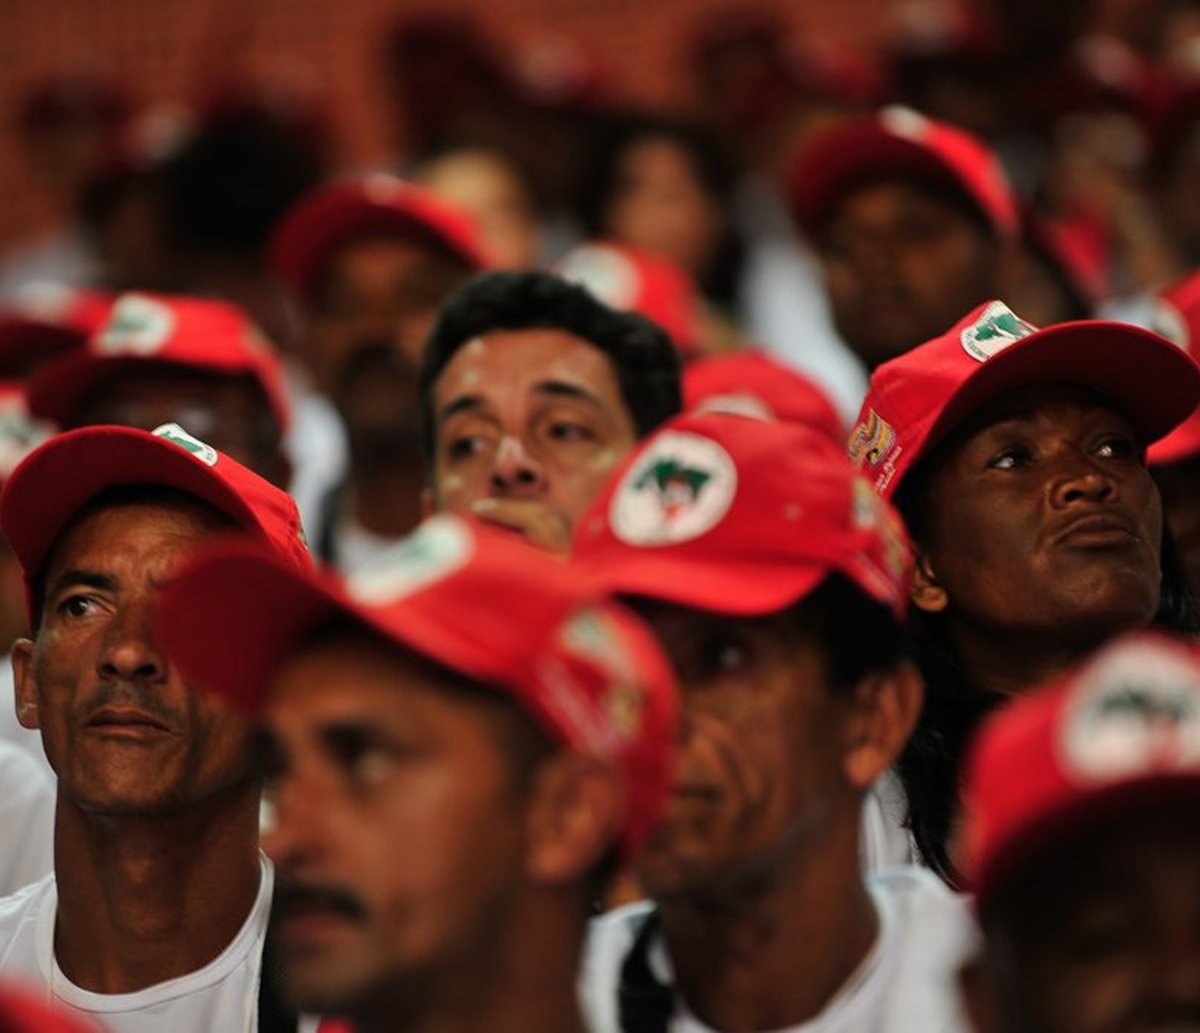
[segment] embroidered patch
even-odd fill
[[[127,294],[119,299],[113,308],[106,324],[95,338],[95,350],[102,355],[122,355],[149,356],[161,351],[168,341],[175,327],[176,317],[169,305],[148,296],[137,294]]]
[[[896,446],[897,436],[894,428],[873,409],[868,409],[865,418],[857,424],[851,433],[847,448],[851,463],[861,469],[865,466],[873,469],[882,465]]]
[[[203,441],[191,435],[176,423],[168,423],[160,426],[153,431],[153,435],[168,441],[193,455],[207,466],[212,467],[216,465],[219,459],[219,454],[215,448]]]
[[[1155,644],[1132,644],[1103,659],[1086,677],[1067,706],[1062,735],[1062,752],[1069,771],[1080,778],[1098,782],[1109,782],[1146,774],[1192,768],[1200,764],[1200,684],[1192,667],[1183,659]]]
[[[686,432],[665,432],[658,437],[626,474],[613,496],[609,517],[614,534],[629,545],[652,546],[677,543],[699,537],[717,525],[727,512],[736,494],[737,472],[733,460],[719,444],[711,439]]]
[[[1021,339],[1035,332],[1037,328],[1016,316],[1003,302],[996,301],[989,304],[977,320],[961,332],[960,339],[963,348],[968,355],[980,362],[984,362]]]

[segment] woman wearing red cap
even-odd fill
[[[946,848],[956,803],[961,749],[983,714],[1030,686],[1063,672],[1117,632],[1150,625],[1196,633],[1200,626],[1177,552],[1164,526],[1161,499],[1145,464],[1145,448],[1181,421],[1200,399],[1200,372],[1188,356],[1164,338],[1128,325],[1092,320],[1037,329],[1019,318],[1000,301],[979,306],[945,334],[878,368],[850,445],[851,458],[880,493],[893,499],[906,518],[918,552],[911,620],[929,690],[919,729],[897,769],[908,800],[907,828],[922,859],[950,882],[958,878]]]

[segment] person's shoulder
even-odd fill
[[[32,975],[39,971],[38,958],[38,927],[46,924],[41,921],[43,909],[56,901],[56,887],[52,873],[0,899],[0,973]]]
[[[943,930],[949,928],[968,933],[975,931],[975,924],[970,897],[952,889],[930,870],[914,865],[902,865],[873,874],[867,880],[867,884],[881,907],[897,926],[915,934],[931,931],[934,926]]]
[[[21,920],[23,916],[37,912],[44,901],[50,896],[55,894],[55,880],[52,872],[8,895],[0,897],[0,928]]]
[[[580,971],[579,990],[589,1029],[596,1033],[619,1029],[617,1014],[617,993],[624,961],[644,924],[652,914],[654,907],[651,902],[638,902],[599,915],[590,922]]]

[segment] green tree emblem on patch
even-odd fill
[[[1034,332],[1034,328],[1010,311],[1006,310],[984,320],[976,327],[974,336],[977,341],[987,341],[999,338],[1021,338]]]
[[[694,503],[705,485],[711,480],[711,473],[702,469],[688,466],[673,457],[657,460],[633,482],[636,490],[655,489],[669,518],[680,510]]]

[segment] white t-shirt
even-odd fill
[[[55,785],[42,766],[38,765],[24,750],[0,738],[0,895],[5,896],[45,876],[53,869],[53,832],[55,809]]]
[[[77,987],[61,972],[53,953],[57,900],[56,883],[53,874],[0,901],[0,979],[29,986],[57,1005],[101,1023],[111,1033],[256,1033],[261,960],[273,883],[273,870],[264,858],[259,890],[249,916],[225,951],[199,970],[136,992],[120,994],[97,994]]]
[[[910,831],[905,826],[908,807],[904,787],[894,770],[888,769],[873,785],[863,800],[861,831],[861,865],[864,873],[870,875],[904,865],[924,865]]]
[[[964,1033],[970,1028],[960,1004],[955,980],[958,968],[976,951],[979,936],[966,898],[952,892],[929,871],[908,866],[874,876],[867,881],[880,917],[880,934],[874,946],[860,966],[816,1018],[778,1033]],[[618,994],[622,965],[652,905],[644,903],[628,906],[592,921],[581,978],[581,997],[591,1033],[619,1033]],[[674,1014],[668,1026],[669,1033],[713,1033],[676,997]],[[662,939],[652,942],[647,960],[652,974],[666,986],[674,976]]]

